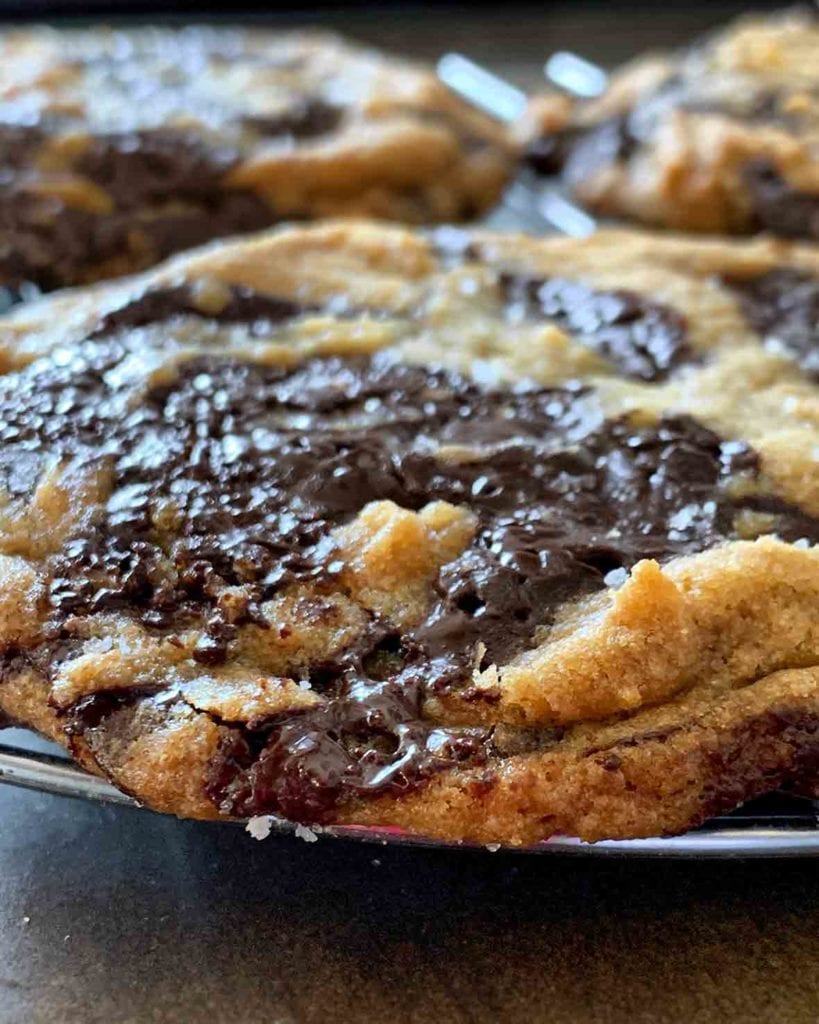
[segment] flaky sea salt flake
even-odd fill
[[[628,580],[628,573],[625,568],[620,567],[613,569],[606,573],[603,579],[605,586],[612,588],[619,588]]]
[[[252,817],[246,824],[246,831],[255,839],[260,841],[266,839],[271,833],[272,818],[267,815]]]

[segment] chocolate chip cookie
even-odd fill
[[[452,96],[431,71],[324,35],[199,27],[174,29],[56,31],[38,28],[10,31],[0,36],[0,286],[13,288],[32,283],[44,290],[143,269],[174,252],[218,237],[255,230],[280,220],[358,214],[422,223],[469,218],[494,204],[514,157],[505,130]]]
[[[560,832],[592,839],[674,833],[783,784],[809,791],[819,778],[819,341],[819,252],[780,242],[731,243],[607,231],[586,239],[537,239],[447,228],[426,234],[361,221],[282,229],[178,258],[148,274],[44,299],[0,321],[0,571],[0,712],[66,744],[78,761],[156,810],[203,818],[279,815],[298,822],[393,825],[441,838],[522,845]]]
[[[678,55],[643,57],[614,75],[605,94],[594,100],[573,102],[566,97],[546,96],[534,101],[522,131],[530,138],[530,161],[544,172],[560,172],[575,196],[595,212],[686,230],[745,234],[765,230],[784,237],[819,239],[819,18],[815,12],[807,9],[767,18],[744,18],[711,38]]]

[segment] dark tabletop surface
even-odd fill
[[[0,787],[0,1024],[142,1024],[249,1024],[554,1022],[558,1024],[710,1024],[714,1022],[813,1024],[819,1019],[819,864],[815,861],[650,862],[384,847],[327,839],[312,843],[277,836],[258,843],[236,826],[179,822],[141,811],[93,805]],[[442,6],[333,13],[325,19],[362,38],[427,57],[458,47],[526,85],[535,84],[543,57],[554,48],[572,47],[611,64],[647,46],[686,38],[741,6],[719,2],[708,5],[588,3],[444,10]]]
[[[533,855],[380,847],[326,838],[311,844],[279,836],[258,843],[236,826],[179,822],[140,811],[118,810],[10,790],[0,792],[0,1021],[24,1024],[137,1022],[314,1024],[548,1022],[556,1024],[665,1024],[669,1022],[773,1022],[815,1024],[819,1010],[819,882],[815,861],[672,863],[565,859]]]

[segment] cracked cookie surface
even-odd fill
[[[81,30],[20,29],[0,35],[0,286],[49,289],[140,270],[180,250],[216,238],[255,230],[282,220],[338,215],[364,215],[421,223],[470,218],[494,204],[515,157],[504,130],[452,96],[430,70],[318,33],[275,33],[258,28],[190,27],[181,29]]]
[[[82,764],[158,810],[204,818],[277,814],[299,822],[395,825],[440,838],[521,844],[562,832],[593,839],[680,831],[779,784],[814,789],[819,767],[819,406],[813,355],[819,256],[811,249],[768,241],[729,243],[609,231],[585,240],[539,239],[442,228],[428,234],[352,221],[291,228],[185,255],[147,274],[41,300],[0,321],[0,548],[1,714],[60,740]]]
[[[765,18],[744,18],[679,55],[651,55],[637,60],[613,75],[607,91],[597,99],[574,102],[563,96],[545,96],[534,100],[521,129],[530,139],[530,161],[545,173],[560,172],[575,196],[595,212],[685,230],[745,234],[765,230],[785,237],[819,239],[819,20],[808,8]]]

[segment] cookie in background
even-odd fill
[[[765,17],[745,17],[679,53],[643,55],[614,74],[602,95],[584,100],[554,93],[535,98],[518,128],[529,143],[529,161],[546,174],[560,173],[573,196],[594,213],[683,230],[735,234],[765,231],[785,237],[819,240],[819,17],[814,9],[805,8]]]
[[[470,219],[493,206],[513,166],[513,149],[503,127],[453,96],[430,69],[348,43],[331,35],[223,27],[57,30],[33,27],[7,31],[0,38],[0,287],[52,289],[143,269],[177,251],[217,238],[265,227],[283,219],[309,219],[331,215],[363,215],[419,223]]]

